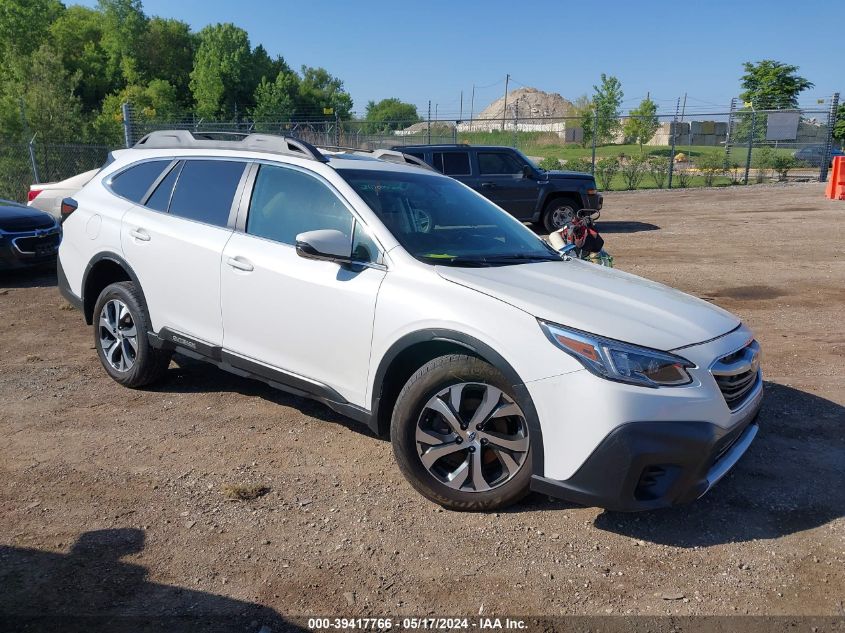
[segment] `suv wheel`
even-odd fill
[[[572,199],[566,198],[560,198],[551,201],[546,206],[543,216],[543,220],[544,228],[550,233],[561,229],[572,221],[576,215],[577,211],[576,205]]]
[[[103,367],[114,380],[127,387],[141,387],[151,384],[163,376],[170,362],[171,353],[151,346],[147,337],[150,326],[148,317],[143,309],[138,290],[132,282],[122,282],[109,285],[100,294],[94,309],[94,333],[95,345]]]
[[[531,474],[530,432],[524,414],[516,402],[507,381],[499,371],[479,358],[463,355],[449,355],[432,360],[418,370],[408,381],[397,398],[391,421],[391,436],[394,452],[400,469],[417,491],[434,502],[454,510],[490,510],[504,507],[520,499],[528,492]]]

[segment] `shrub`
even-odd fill
[[[739,163],[735,162],[730,165],[730,178],[732,184],[739,184],[741,180],[741,167]]]
[[[646,167],[645,160],[641,157],[632,157],[621,163],[621,173],[627,190],[636,190],[646,174]]]
[[[794,169],[797,165],[797,161],[791,156],[781,154],[773,157],[771,161],[771,167],[778,175],[778,181],[786,181],[789,170]]]
[[[566,161],[563,167],[565,170],[584,173],[592,173],[592,161],[581,158],[574,158]]]
[[[647,166],[648,172],[656,186],[660,189],[664,188],[667,178],[670,165],[670,159],[666,157],[654,156],[648,160]]]
[[[725,161],[724,157],[718,154],[707,154],[700,157],[697,162],[697,166],[703,177],[705,186],[712,187],[715,177],[725,173]]]
[[[620,166],[619,162],[617,158],[605,158],[596,162],[595,175],[597,181],[601,189],[607,191],[611,190],[611,184],[613,179],[619,170]]]
[[[561,169],[560,160],[556,158],[552,157],[544,157],[540,162],[538,166],[544,170],[557,170]]]
[[[758,184],[763,182],[769,174],[769,170],[772,168],[775,157],[775,153],[773,149],[769,147],[762,147],[755,152],[752,157],[752,164],[756,170],[756,181]]]
[[[677,170],[673,172],[674,176],[673,180],[676,184],[678,188],[686,188],[690,185],[692,177],[692,173],[688,168],[683,168]]]

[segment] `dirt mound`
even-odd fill
[[[571,112],[572,103],[557,93],[547,93],[534,88],[520,88],[507,93],[507,117],[513,117],[514,105],[518,102],[518,113],[521,118],[535,117],[539,118],[567,116]],[[505,99],[502,97],[493,102],[478,115],[478,119],[502,119],[505,108]]]

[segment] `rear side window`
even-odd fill
[[[112,191],[121,196],[135,202],[140,202],[153,183],[172,160],[157,160],[140,163],[125,170],[113,178],[110,184]]]
[[[523,165],[511,154],[503,152],[478,152],[479,173],[483,175],[493,175],[518,174],[522,172]]]
[[[433,165],[437,170],[446,175],[454,176],[461,175],[470,175],[469,156],[468,152],[439,152],[433,154]]]
[[[234,196],[245,167],[243,162],[213,160],[187,160],[183,166],[170,202],[169,212],[180,217],[222,227],[226,227]]]

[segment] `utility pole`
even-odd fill
[[[671,146],[669,171],[668,178],[668,189],[672,188],[673,173],[674,169],[676,141],[677,132],[678,116],[680,104],[680,98],[678,98],[676,105],[676,109],[671,130],[672,142]]]
[[[472,124],[474,112],[474,101],[475,87],[474,83],[472,87],[471,100],[470,122],[470,124]]]
[[[460,105],[459,116],[459,120],[462,120],[463,97],[463,90],[461,90],[460,97]]]
[[[509,74],[506,74],[505,86],[504,97],[503,114],[502,121],[502,132],[505,128],[505,123],[507,107],[508,86],[509,82]]]
[[[743,184],[747,185],[751,166],[752,153],[756,123],[756,112],[753,102],[751,104],[751,128],[749,134],[746,161]]]

